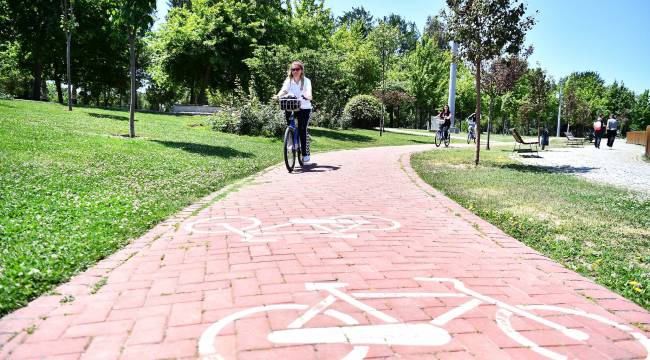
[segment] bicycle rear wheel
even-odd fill
[[[467,144],[468,144],[470,143],[472,138],[471,133],[468,133],[467,138]]]
[[[439,131],[435,134],[434,138],[434,142],[437,148],[438,147],[441,145],[442,141]]]
[[[445,147],[448,147],[450,143],[450,134],[448,134],[444,137],[444,141]]]
[[[296,147],[294,143],[294,131],[291,127],[287,127],[285,131],[284,138],[284,157],[285,163],[287,170],[291,173],[295,167],[296,153]]]

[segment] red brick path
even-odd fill
[[[263,173],[200,212],[192,214],[219,195],[214,194],[157,227],[122,250],[57,289],[58,295],[43,296],[0,320],[0,358],[99,359],[199,358],[198,342],[202,333],[212,324],[230,314],[255,307],[274,304],[302,304],[313,306],[328,295],[322,291],[307,291],[305,282],[345,282],[344,292],[456,292],[450,284],[415,281],[414,277],[444,277],[462,281],[468,288],[509,304],[542,304],[581,309],[621,324],[632,324],[633,329],[625,331],[583,317],[537,312],[545,318],[589,334],[587,341],[572,340],[547,326],[513,315],[511,326],[540,346],[573,359],[618,359],[647,358],[646,350],[629,334],[650,325],[650,314],[634,304],[550,260],[483,221],[419,180],[409,165],[409,152],[430,149],[430,145],[407,147],[362,149],[315,155],[316,164],[310,171],[288,174],[282,165]],[[484,303],[441,326],[451,335],[451,341],[441,346],[370,345],[366,358],[459,359],[530,359],[545,358],[511,339],[496,325],[497,306]],[[303,313],[297,309],[254,314],[226,327],[210,342],[224,359],[338,359],[354,349],[349,344],[323,344],[273,345],[267,338],[268,332],[287,329],[287,325]],[[228,221],[241,228],[246,222],[232,217],[253,217],[262,221],[261,227],[286,223],[293,219],[325,219],[340,215],[372,215],[399,222],[400,228],[386,231],[350,231],[358,236],[334,237],[330,234],[277,234],[282,229],[269,229],[248,239],[239,234],[189,232],[187,225],[192,222],[213,217],[213,221],[197,224],[193,229],[219,231],[225,229],[215,223]],[[471,298],[426,298],[361,299],[361,301],[402,322],[425,324]],[[361,325],[384,323],[363,311],[340,300],[328,307],[352,317]],[[304,328],[343,326],[339,320],[320,314],[307,323]],[[283,230],[300,231],[315,230],[307,225],[297,225]],[[104,277],[108,282],[93,294],[93,286]],[[65,295],[72,295],[75,300],[61,303]],[[271,240],[275,242],[247,242],[243,240]]]

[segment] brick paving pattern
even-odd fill
[[[289,175],[282,165],[269,169],[230,192],[215,193],[158,226],[117,253],[56,289],[56,295],[45,295],[0,320],[0,359],[137,359],[198,358],[201,335],[208,347],[218,352],[207,354],[214,359],[340,359],[346,356],[373,359],[532,359],[563,358],[602,359],[643,359],[649,356],[640,341],[649,335],[650,313],[583,277],[559,265],[493,227],[422,182],[408,165],[410,152],[432,149],[430,145],[403,147],[362,149],[315,155],[316,165]],[[380,340],[348,340],[317,341],[290,332],[291,343],[270,342],[269,334],[279,335],[291,328],[290,324],[329,295],[329,291],[309,289],[306,283],[347,283],[340,291],[377,310],[369,312],[337,297],[298,329],[387,329],[387,317],[401,323],[425,325],[436,319],[450,338],[437,346],[381,340],[396,334],[378,335]],[[529,311],[560,325],[589,334],[589,340],[575,340],[541,322],[533,321],[487,301],[474,300],[469,296],[363,298],[357,293],[460,293],[453,282],[422,281],[433,277],[452,279],[484,297],[509,304],[537,304],[579,309],[621,325],[617,327],[590,318],[546,309]],[[233,314],[255,308],[270,310],[254,312],[224,325],[217,333],[206,336],[217,322]],[[453,317],[449,312],[465,305],[474,304]],[[517,334],[529,340],[528,346],[512,338]],[[509,327],[515,335],[509,337],[502,326]],[[272,307],[284,303],[284,309]]]

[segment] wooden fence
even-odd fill
[[[628,143],[641,145],[645,146],[645,153],[646,157],[650,158],[650,126],[647,126],[646,131],[639,131],[627,132],[626,137],[626,142]]]
[[[631,144],[644,145],[646,144],[646,131],[628,131],[626,134],[626,142]]]

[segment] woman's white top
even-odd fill
[[[303,109],[312,109],[311,101],[301,97],[304,96],[310,99],[312,96],[312,90],[311,81],[306,77],[304,77],[304,83],[301,91],[301,81],[299,80],[296,82],[292,77],[291,79],[287,78],[285,80],[281,90],[293,95],[300,100],[301,105],[300,108]]]

